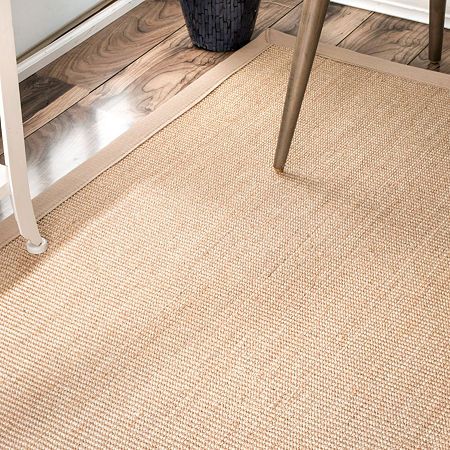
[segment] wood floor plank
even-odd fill
[[[153,0],[144,2],[47,66],[20,83],[25,132],[26,137],[50,120],[60,114],[131,63],[179,29],[185,24],[178,0]]]
[[[55,117],[75,104],[87,95],[90,91],[78,86],[74,86],[65,92],[57,96],[47,103],[41,102],[39,109],[35,108],[36,104],[35,102],[33,106],[33,114],[23,122],[25,137],[37,130]]]
[[[374,13],[355,30],[340,43],[339,46],[361,53],[375,56],[397,62],[407,64],[411,62],[423,49],[428,44],[428,25],[381,14]]]
[[[20,85],[20,93],[21,99],[24,130],[25,136],[27,136],[55,117],[55,111],[63,111],[71,106],[89,93],[86,90],[77,86],[73,86],[69,84],[57,79],[34,74],[29,78],[30,82]],[[0,152],[2,152],[1,132],[0,130]]]
[[[89,90],[97,87],[111,77],[184,25],[184,21],[178,0],[154,0],[143,2],[131,11],[97,33],[93,36],[65,54],[54,63],[43,69],[40,73],[50,77],[59,79],[73,85],[77,85]]]
[[[444,38],[442,59],[439,64],[431,63],[428,59],[428,46],[410,63],[412,66],[438,71],[445,73],[450,74],[450,30],[444,30]]]
[[[141,116],[147,114],[152,111],[158,106],[215,65],[227,57],[229,53],[217,52],[208,52],[194,47],[189,38],[186,28],[182,28],[161,45],[144,55],[129,66],[121,73],[114,77],[86,98],[81,104],[90,107],[94,106],[109,110],[112,106],[121,110],[129,109],[130,114]],[[290,10],[286,7],[272,1],[262,1],[255,29],[254,38]]]
[[[24,125],[25,137],[30,134],[86,96],[86,95],[182,27],[184,22],[178,0],[154,0],[144,2],[116,21],[32,76],[22,82],[20,86],[23,97]],[[295,7],[301,0],[268,0],[261,5],[262,16],[270,4],[285,6],[289,8]]]
[[[23,120],[26,121],[34,115],[36,111],[45,108],[59,97],[64,95],[69,91],[74,88],[74,86],[59,79],[33,74],[24,82],[19,84],[22,107],[22,112]]]
[[[369,11],[333,3],[331,3],[328,9],[324,27],[321,36],[321,42],[332,45],[336,45],[365,21],[373,14]],[[278,21],[273,27],[278,30],[291,35],[296,35],[298,31],[298,27],[303,6],[304,5],[300,4],[289,12],[289,13]]]
[[[290,9],[294,8],[296,6],[302,2],[304,0],[265,0],[279,5],[288,7]]]
[[[231,54],[204,51],[193,46],[189,38],[187,29],[183,27],[159,44],[70,108],[27,137],[26,144],[32,194],[35,195],[76,167],[131,127],[138,120],[148,114]],[[281,4],[263,0],[255,29],[255,36],[267,28],[288,12],[289,8]],[[9,203],[3,199],[0,203],[0,219],[10,214],[11,210]]]

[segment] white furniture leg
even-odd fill
[[[27,172],[24,138],[16,59],[10,0],[0,0],[0,115],[4,153],[9,185],[9,193],[11,197],[14,213],[21,234],[27,241],[27,249],[30,253],[37,254],[43,253],[47,248],[47,241],[40,235],[36,221],[31,200]]]

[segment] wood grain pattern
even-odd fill
[[[23,119],[25,121],[31,118],[37,110],[41,110],[49,105],[58,98],[64,95],[74,87],[74,86],[58,79],[40,75],[36,73],[23,82],[19,84]]]
[[[280,5],[285,6],[291,9],[302,2],[304,0],[269,0],[273,3],[276,3]]]
[[[397,62],[407,64],[409,63],[424,49],[428,42],[428,27],[427,25],[407,20],[374,13],[355,30],[340,43],[339,46],[362,53],[375,56]]]
[[[169,35],[184,25],[181,9],[177,0],[155,0],[144,2],[93,36],[59,58],[55,63],[43,68],[40,74],[59,79],[73,85],[77,85],[89,90],[95,88],[159,43]]]
[[[327,14],[321,36],[321,42],[332,45],[336,45],[372,15],[370,11],[354,8],[333,3],[331,3],[328,9]],[[300,4],[292,10],[275,24],[274,28],[285,33],[293,35],[297,34],[301,14],[304,4]]]
[[[20,83],[25,135],[27,136],[67,109],[149,50],[154,47],[184,25],[182,14],[177,0],[156,0],[144,2],[97,33],[29,78]]]
[[[204,51],[193,46],[189,38],[186,28],[183,27],[161,45],[141,57],[119,74],[111,79],[81,102],[83,106],[105,109],[109,111],[118,110],[137,118],[147,114],[155,109],[163,102],[167,100],[208,70],[227,57],[228,53]],[[262,1],[254,33],[254,38],[285,14],[290,9],[270,1]]]
[[[33,103],[32,108],[32,115],[23,122],[24,132],[24,137],[28,136],[49,122],[62,112],[74,105],[90,92],[78,86],[69,87],[64,91],[58,89],[59,85],[57,82],[55,92],[52,92],[52,86],[48,90],[44,88],[42,98],[34,98],[30,100]],[[4,153],[0,132],[0,154]],[[29,112],[24,107],[24,116],[27,117]],[[39,109],[35,110],[36,105],[39,105]],[[39,91],[33,90],[33,95]]]
[[[431,63],[428,59],[428,46],[410,63],[412,66],[438,71],[445,73],[450,74],[450,30],[444,30],[443,50],[442,57],[440,64]]]
[[[50,121],[58,115],[66,110],[86,96],[90,91],[78,86],[74,86],[69,90],[44,106],[34,112],[34,114],[23,122],[25,138]]]

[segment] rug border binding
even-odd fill
[[[258,37],[214,67],[146,117],[139,120],[134,126],[69,173],[54,183],[45,191],[37,195],[33,200],[36,216],[39,220],[68,199],[97,177],[121,160],[140,145],[203,99],[228,78],[252,61],[272,45],[293,48],[296,38],[273,29],[268,29]],[[326,44],[319,44],[318,52],[320,56],[356,66],[370,69],[445,88],[450,90],[450,76],[436,72],[388,61]],[[19,230],[12,214],[0,222],[0,248],[4,246],[19,236]]]

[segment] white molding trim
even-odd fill
[[[79,44],[111,23],[118,18],[144,1],[145,0],[116,0],[116,1],[65,34],[47,46],[38,51],[18,64],[19,82],[30,76]]]
[[[411,20],[424,23],[429,23],[429,13],[428,0],[332,0],[337,3],[355,7]],[[450,28],[450,3],[448,2],[447,7],[445,23],[445,28]]]

